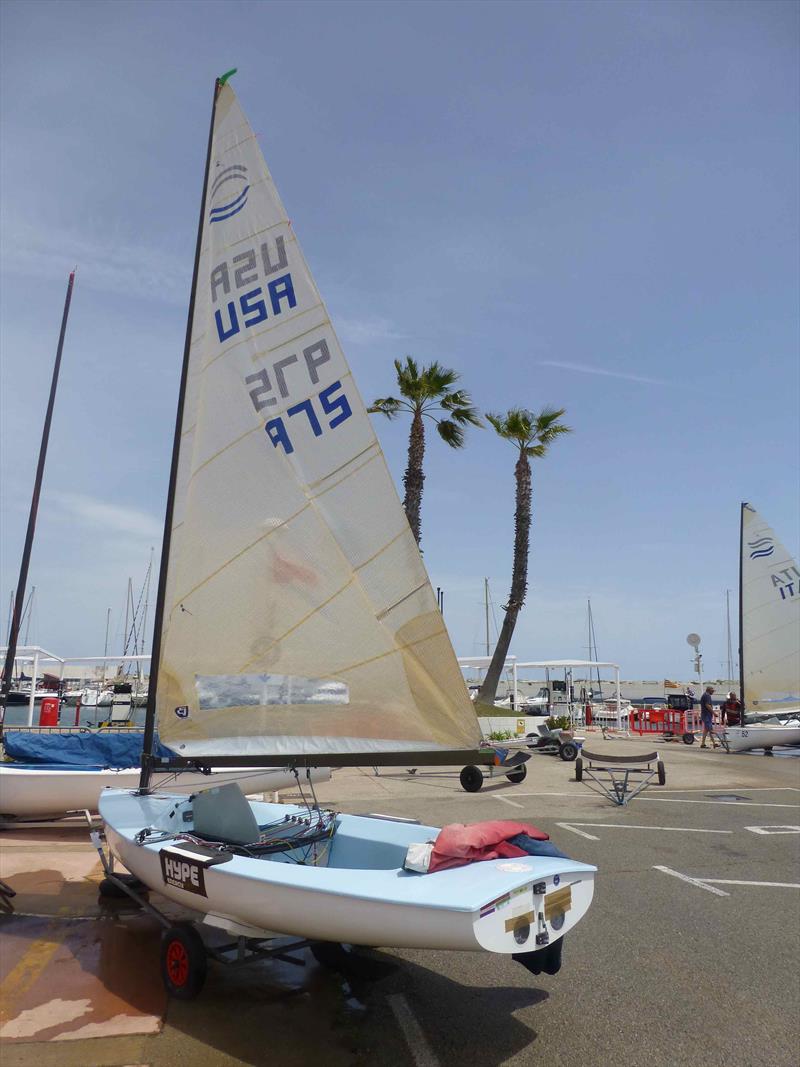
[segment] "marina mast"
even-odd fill
[[[18,640],[35,528],[53,412],[64,342],[76,270],[72,270],[69,276],[56,355],[41,441],[37,468],[15,599],[0,695],[0,730],[11,685],[11,678]]]

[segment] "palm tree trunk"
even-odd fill
[[[425,476],[423,470],[425,444],[423,418],[420,410],[415,410],[412,421],[409,439],[408,462],[404,477],[405,494],[403,504],[411,528],[418,546],[421,539],[421,503]]]
[[[527,575],[531,518],[531,504],[532,492],[530,462],[522,448],[515,469],[516,488],[515,537],[511,590],[500,635],[488,669],[477,698],[478,703],[493,705],[499,681],[511,643],[518,615],[524,603],[527,590]]]

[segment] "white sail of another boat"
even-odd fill
[[[743,703],[747,711],[760,713],[771,712],[785,720],[795,712],[800,720],[800,573],[796,561],[752,505],[742,504],[740,552],[741,578],[740,594]],[[780,723],[748,723],[727,729],[725,735],[730,750],[741,751],[756,748],[800,744],[800,726],[792,720]]]
[[[225,84],[217,98],[176,486],[157,691],[157,721],[161,740],[183,757],[473,749],[479,744],[479,728],[425,569],[366,410],[264,159],[231,87]]]
[[[781,710],[788,706],[800,706],[800,572],[796,561],[752,506],[746,503],[743,507],[742,538],[742,633],[745,694],[748,708],[759,711]]]

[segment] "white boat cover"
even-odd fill
[[[796,561],[750,504],[744,504],[742,514],[742,605],[742,649],[745,703],[748,710],[777,712],[800,704],[800,573]]]
[[[480,731],[424,566],[360,395],[256,140],[230,85],[218,91],[184,410],[157,690],[158,731],[163,742],[183,756],[314,754],[476,748]]]

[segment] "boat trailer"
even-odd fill
[[[620,755],[598,754],[589,751],[584,748],[575,763],[575,781],[580,782],[587,779],[595,784],[598,788],[592,791],[600,792],[618,806],[623,806],[640,794],[656,778],[659,785],[664,785],[666,781],[665,765],[656,750],[640,755]]]
[[[93,824],[87,810],[91,841],[98,853],[104,874],[98,890],[101,899],[118,901],[128,898],[160,924],[162,928],[160,959],[162,981],[167,992],[178,999],[192,1000],[202,991],[207,975],[207,962],[209,957],[226,966],[237,966],[268,958],[303,967],[305,959],[292,954],[308,948],[319,964],[332,969],[339,969],[348,958],[347,948],[337,943],[316,941],[252,930],[241,934],[234,922],[223,928],[236,935],[233,940],[217,945],[209,945],[200,934],[198,921],[190,919],[178,921],[165,914],[149,901],[150,888],[133,875],[115,870],[113,855],[107,847],[104,833]]]

